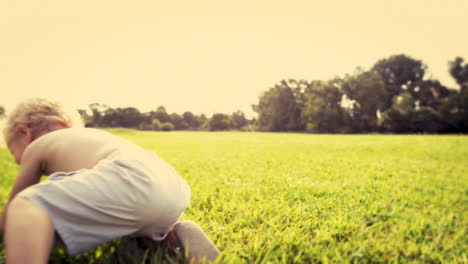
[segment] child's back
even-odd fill
[[[40,137],[29,145],[25,152],[26,159],[33,159],[41,163],[44,175],[49,175],[55,172],[66,172],[75,171],[81,169],[90,169],[103,159],[113,152],[119,150],[126,153],[132,153],[137,154],[145,151],[140,147],[121,138],[104,131],[90,128],[70,128],[55,130]]]

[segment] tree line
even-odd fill
[[[95,103],[89,105],[90,111],[82,109],[78,110],[84,122],[85,126],[90,127],[123,127],[144,130],[162,131],[183,130],[208,130],[212,131],[231,130],[236,130],[251,131],[255,130],[255,119],[248,119],[243,112],[239,110],[231,114],[215,113],[211,118],[207,118],[205,114],[197,115],[189,111],[185,112],[181,115],[177,113],[168,113],[164,106],[160,106],[154,111],[142,113],[136,108],[132,107],[120,108],[112,108],[102,104]]]
[[[464,133],[468,132],[468,65],[463,58],[458,57],[449,62],[449,72],[458,85],[458,89],[449,89],[436,80],[428,78],[427,67],[423,62],[402,54],[377,61],[369,71],[359,68],[352,74],[325,81],[317,80],[312,81],[291,79],[282,81],[263,93],[260,97],[258,104],[251,106],[258,114],[258,129],[262,131],[304,131],[314,133],[371,133],[375,132],[386,133]]]
[[[90,104],[88,110],[82,109],[78,111],[87,127],[123,127],[144,130],[166,131],[177,130],[207,130],[214,131],[231,130],[254,131],[284,131],[321,133],[468,133],[468,64],[460,56],[449,62],[448,71],[459,87],[455,88],[448,88],[436,80],[429,77],[427,67],[422,61],[400,54],[379,60],[368,70],[357,67],[354,73],[328,80],[303,80],[291,79],[283,80],[268,90],[262,93],[257,104],[252,105],[253,110],[258,114],[257,118],[248,119],[242,111],[237,111],[231,114],[215,113],[209,119],[205,114],[197,115],[187,111],[182,114],[168,113],[164,106],[159,106],[156,110],[142,113],[136,107],[113,108],[97,103]],[[5,109],[0,105],[0,117],[5,114]]]

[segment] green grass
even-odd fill
[[[417,135],[412,136],[380,135],[312,135],[308,134],[213,132],[141,132],[119,129],[110,131],[157,153],[176,168],[192,187],[192,203],[183,218],[198,222],[220,249],[224,263],[467,263],[468,241],[468,136],[439,136]],[[0,193],[5,201],[17,168],[7,150],[0,148]],[[109,246],[114,252],[111,257],[129,258],[126,263],[141,263],[145,253],[135,249],[135,241],[125,239]],[[161,262],[182,262],[181,253],[160,247],[153,256],[145,256]],[[105,263],[105,258],[96,257],[96,251],[80,258],[84,262]],[[54,259],[64,258],[57,248]]]

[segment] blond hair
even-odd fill
[[[65,112],[59,102],[52,101],[42,98],[31,98],[20,103],[16,107],[8,116],[3,132],[5,140],[8,144],[16,136],[16,127],[19,125],[25,125],[29,127],[33,136],[50,129],[49,125],[56,123],[61,123],[69,127],[70,127],[75,123],[71,115]]]

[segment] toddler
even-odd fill
[[[4,132],[5,140],[9,149],[21,167],[0,220],[0,230],[4,232],[7,263],[47,263],[55,234],[62,240],[69,255],[75,255],[125,235],[132,235],[149,237],[156,241],[163,240],[179,220],[189,204],[191,193],[188,185],[171,166],[156,155],[128,141],[101,130],[73,127],[71,119],[62,109],[60,104],[43,99],[35,98],[19,104],[9,116]],[[47,175],[48,179],[39,183],[42,175]]]

